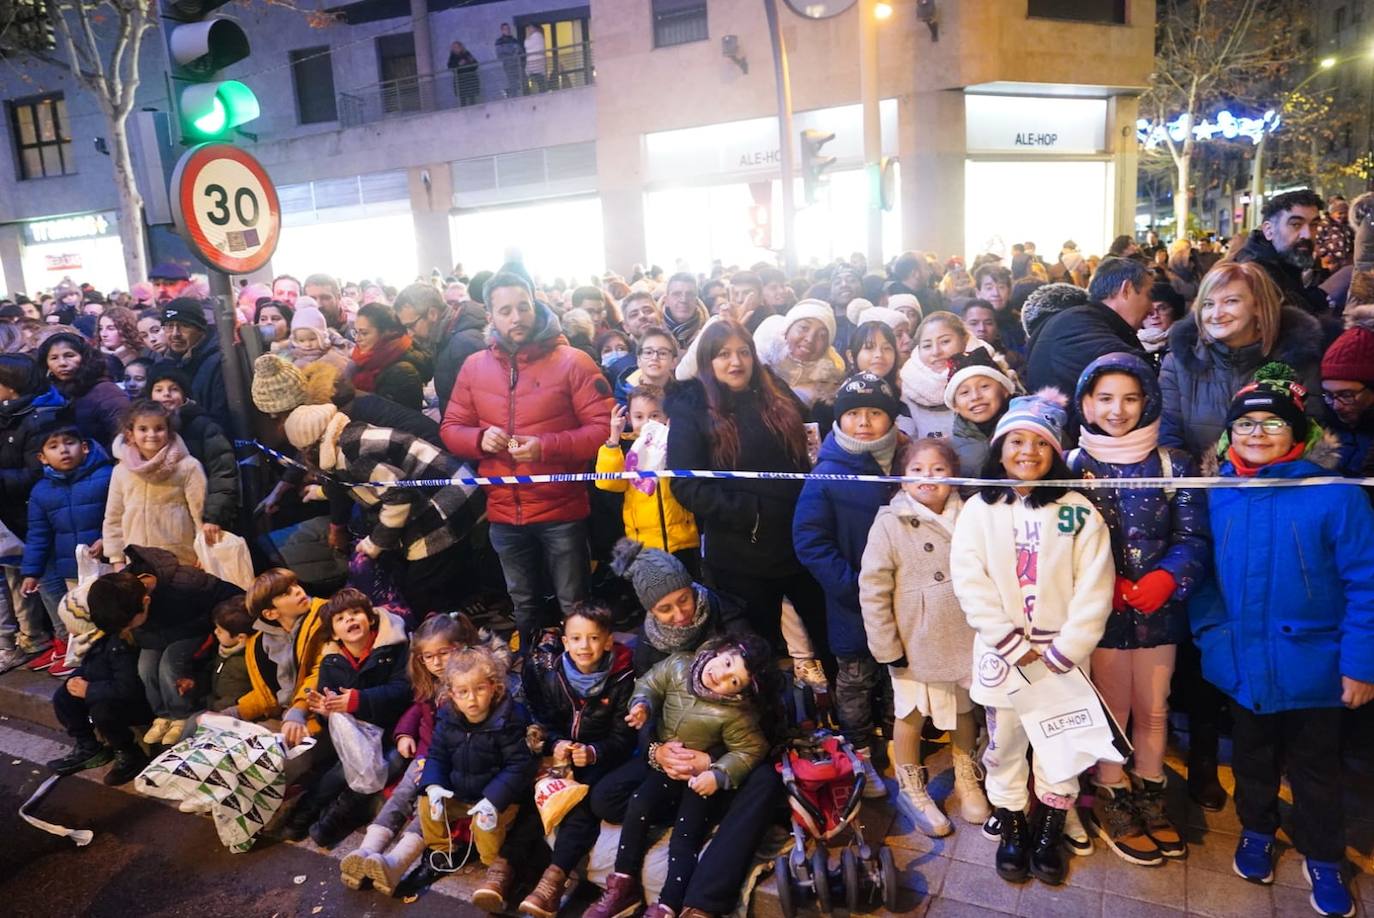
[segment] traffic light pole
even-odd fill
[[[776,0],[763,0],[769,27],[774,63],[779,125],[779,158],[782,178],[781,185],[783,214],[781,222],[784,239],[784,264],[788,277],[795,276],[798,267],[795,228],[794,162],[793,156],[794,134],[790,78],[785,44],[782,36]]]
[[[236,344],[235,300],[229,275],[220,271],[211,269],[208,276],[222,358],[223,377],[226,388],[231,419],[234,429],[234,436],[239,439],[253,439],[253,430],[247,395],[247,379]]]

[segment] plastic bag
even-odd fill
[[[589,792],[589,786],[578,781],[572,776],[571,769],[564,767],[553,767],[544,770],[537,778],[535,784],[535,803],[543,824],[544,834],[550,833],[561,821]]]
[[[195,535],[194,548],[201,567],[205,572],[237,586],[246,591],[251,587],[254,577],[251,559],[246,541],[240,536],[227,531],[222,532],[220,539],[214,546],[208,546],[203,531]]]
[[[387,766],[382,747],[383,731],[381,727],[364,721],[359,721],[350,714],[338,712],[329,714],[328,725],[330,737],[343,768],[348,786],[359,794],[373,794],[382,790],[387,781]]]
[[[78,574],[77,579],[78,585],[85,584],[92,580],[111,572],[114,568],[110,564],[98,559],[90,557],[89,546],[83,544],[78,544],[75,549],[75,557]]]
[[[1050,782],[1066,781],[1077,776],[1098,761],[1122,764],[1130,751],[1129,745],[1088,677],[1078,667],[1063,674],[1052,673],[1039,661],[1028,666],[1013,669],[1022,679],[1006,693],[1023,725],[1035,754],[1037,766]]]

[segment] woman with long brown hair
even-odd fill
[[[743,470],[769,472],[804,472],[810,469],[802,407],[784,384],[758,361],[749,332],[737,322],[728,320],[713,322],[703,330],[696,346],[696,378],[683,383],[668,397],[666,407],[671,421],[666,464],[671,469]],[[751,627],[782,652],[781,603],[789,598],[808,631],[819,659],[829,661],[823,595],[819,586],[796,558],[792,538],[792,514],[802,486],[800,481],[733,479],[681,479],[674,481],[674,495],[695,515],[702,534],[704,580],[712,589],[744,599]]]

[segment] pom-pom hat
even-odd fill
[[[254,361],[251,397],[258,410],[269,415],[289,412],[305,402],[303,373],[294,364],[275,354],[263,354]]]
[[[833,412],[837,421],[849,411],[865,407],[871,407],[883,411],[895,423],[898,416],[905,413],[904,406],[891,384],[886,380],[869,372],[859,372],[848,377],[841,385],[836,395]]]
[[[997,441],[1014,431],[1027,431],[1040,435],[1049,441],[1062,457],[1064,450],[1062,445],[1063,435],[1068,423],[1067,398],[1058,389],[1047,387],[1031,395],[1022,396],[1011,399],[1006,412],[997,423],[992,440]]]
[[[1009,398],[1015,394],[1016,386],[995,362],[991,354],[984,347],[974,347],[970,352],[956,356],[950,360],[951,373],[944,391],[944,404],[952,411],[955,407],[955,396],[959,388],[965,381],[978,376],[984,376],[994,380],[1002,386]]]
[[[1225,419],[1227,428],[1235,421],[1247,413],[1254,411],[1271,413],[1287,422],[1292,429],[1295,441],[1302,442],[1307,438],[1309,420],[1305,412],[1306,389],[1296,381],[1296,373],[1285,364],[1274,362],[1263,365],[1256,371],[1254,381],[1237,392]]]

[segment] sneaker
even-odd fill
[[[1163,862],[1163,856],[1146,831],[1142,820],[1135,807],[1133,796],[1128,786],[1113,787],[1098,785],[1094,788],[1095,798],[1091,812],[1095,830],[1113,852],[1129,863],[1145,866],[1157,866]]]
[[[112,767],[104,778],[104,783],[109,786],[118,786],[126,784],[136,778],[151,761],[138,747],[126,750],[115,751]]]
[[[1348,918],[1356,913],[1355,905],[1349,892],[1343,881],[1339,864],[1334,862],[1322,862],[1306,857],[1304,861],[1303,872],[1312,891],[1309,901],[1316,912],[1324,916],[1338,916]]]
[[[66,755],[47,762],[47,767],[59,775],[65,776],[102,766],[114,758],[114,752],[109,747],[94,741],[80,743]]]
[[[54,657],[51,664],[47,670],[48,674],[57,678],[65,678],[75,674],[79,667],[78,665],[68,665],[65,654],[61,657]]]
[[[143,741],[146,745],[151,746],[160,744],[164,735],[172,722],[171,719],[163,717],[156,717],[150,727],[143,736]]]
[[[1163,856],[1167,858],[1180,858],[1187,856],[1187,843],[1179,829],[1168,816],[1165,809],[1166,780],[1152,781],[1133,775],[1134,802],[1146,832]]]
[[[15,647],[0,652],[0,673],[4,673],[21,665],[29,659],[29,655],[19,648]]]
[[[1087,856],[1093,854],[1094,846],[1092,840],[1084,826],[1076,806],[1072,806],[1066,813],[1063,841],[1066,847],[1076,856]]]
[[[821,662],[816,659],[794,659],[793,664],[793,673],[796,680],[810,687],[816,692],[827,692],[829,684]]]
[[[870,751],[866,749],[858,751],[865,779],[862,795],[863,799],[885,799],[888,795],[888,791],[882,777],[873,764]]]
[[[930,837],[942,837],[951,834],[953,828],[948,818],[939,808],[928,792],[926,781],[927,772],[924,767],[912,764],[898,765],[897,774],[899,789],[897,797],[898,808],[911,820],[917,830]]]
[[[169,723],[162,737],[162,745],[173,745],[180,741],[186,726],[186,719],[173,719]]]
[[[983,837],[991,841],[1000,841],[1001,837],[1001,822],[998,810],[994,810],[992,814],[982,823],[981,833]]]
[[[1274,855],[1275,843],[1274,836],[1244,830],[1233,857],[1233,869],[1237,875],[1248,881],[1261,884],[1272,884],[1274,877]]]
[[[57,650],[56,641],[48,645],[36,656],[25,665],[25,668],[30,671],[42,671],[51,667]],[[63,655],[65,655],[65,648],[63,648]]]

